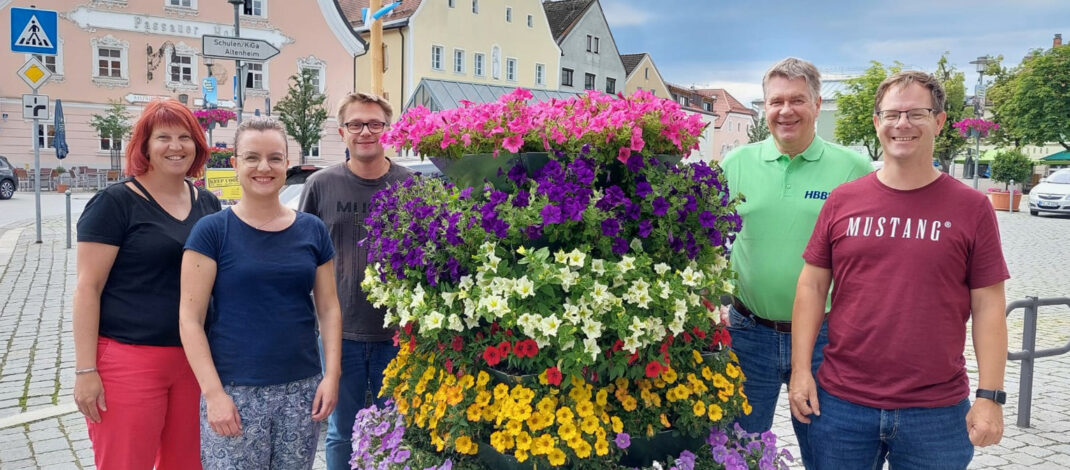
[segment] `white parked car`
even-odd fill
[[[1040,184],[1032,188],[1029,195],[1029,211],[1031,215],[1036,215],[1040,212],[1048,212],[1070,214],[1070,169],[1062,169],[1041,180]]]

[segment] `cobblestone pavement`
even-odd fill
[[[33,225],[0,229],[0,469],[88,469],[94,467],[84,419],[74,409],[71,398],[74,358],[71,330],[71,302],[75,279],[75,251],[66,249],[63,217],[45,219],[42,244],[36,244]],[[1008,403],[1005,409],[1006,434],[1000,446],[978,449],[971,468],[1043,470],[1070,468],[1070,359],[1070,355],[1036,360],[1031,428],[1016,427],[1020,362],[1008,363],[1007,374]],[[1066,263],[1065,244],[1070,237],[1070,217],[1034,217],[1020,213],[998,213],[1005,253],[1013,277],[1007,284],[1008,299],[1070,296],[1070,263]],[[1070,343],[1070,308],[1041,309],[1038,332],[1038,348],[1051,348]],[[781,444],[798,455],[788,416],[786,397],[782,397],[773,429],[781,436]],[[1022,311],[1010,315],[1011,350],[1021,347]],[[972,380],[976,380],[976,365],[968,342],[967,360]],[[315,468],[324,468],[321,437],[321,449]]]

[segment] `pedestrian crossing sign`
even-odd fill
[[[53,55],[57,54],[57,11],[28,8],[11,8],[10,22],[11,38],[11,51],[18,52]]]

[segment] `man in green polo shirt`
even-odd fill
[[[859,178],[872,170],[870,160],[856,152],[816,137],[815,122],[820,110],[820,75],[814,64],[795,58],[785,58],[769,69],[763,77],[765,115],[771,138],[738,148],[727,155],[722,164],[731,195],[746,198],[736,209],[743,220],[742,229],[732,246],[731,265],[738,275],[736,293],[728,312],[733,351],[738,354],[741,367],[747,379],[744,390],[753,408],[752,414],[738,418],[740,425],[750,433],[770,430],[781,385],[790,381],[791,319],[796,286],[803,264],[802,253],[812,232],[818,215],[829,193],[840,184]],[[792,419],[805,466],[811,468],[806,425]],[[827,341],[827,330],[823,324],[814,349],[812,366],[815,373],[823,358],[822,351]]]

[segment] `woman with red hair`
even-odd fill
[[[125,154],[127,180],[97,193],[87,205],[78,222],[77,274],[73,318],[76,362],[74,396],[77,406],[86,418],[98,469],[200,469],[199,388],[181,347],[178,325],[181,260],[186,239],[197,220],[221,209],[219,199],[186,179],[201,175],[209,154],[204,134],[190,110],[173,99],[148,102],[134,128]]]

